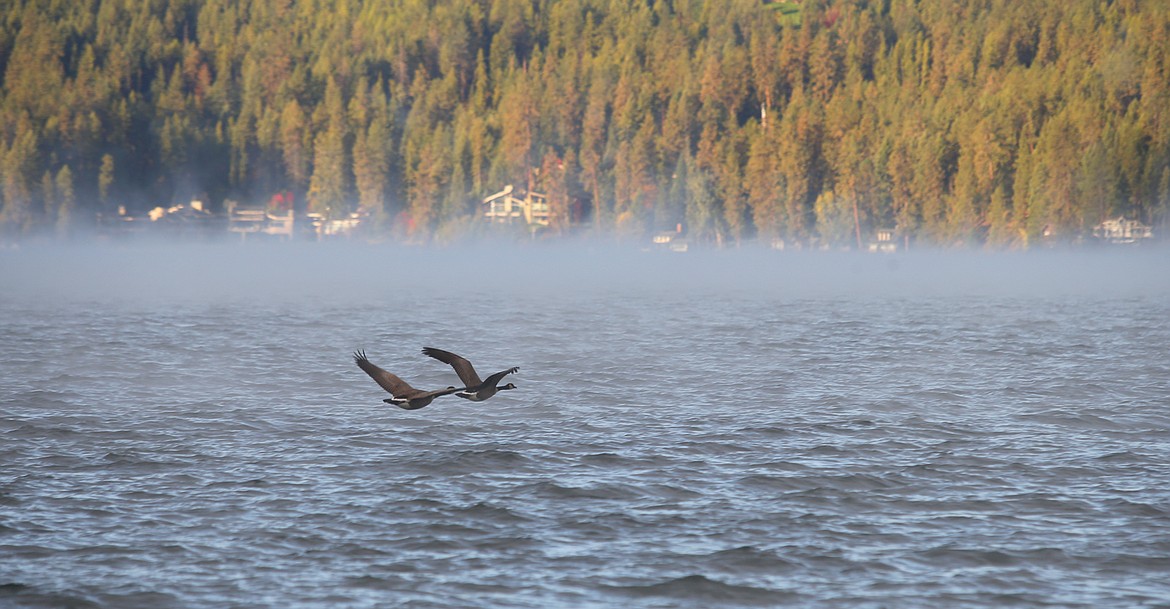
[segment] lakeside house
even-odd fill
[[[688,241],[683,232],[683,227],[680,222],[676,227],[674,231],[662,231],[657,233],[653,236],[651,241],[653,249],[681,253],[687,252],[689,248]]]
[[[357,211],[351,212],[344,217],[331,219],[322,214],[316,213],[308,213],[305,217],[310,221],[314,233],[319,240],[325,237],[350,237],[363,222],[368,215],[367,211],[362,208]]]
[[[194,199],[186,204],[181,203],[168,206],[157,206],[147,211],[145,215],[134,215],[123,205],[118,205],[116,213],[108,216],[98,212],[96,219],[99,229],[108,235],[161,234],[170,236],[189,237],[201,236],[224,230],[223,218],[210,212],[201,200]]]
[[[512,185],[507,185],[503,190],[487,197],[481,201],[482,216],[489,224],[510,224],[522,222],[529,225],[548,226],[550,217],[549,203],[546,195],[529,191],[517,192]]]
[[[1133,244],[1153,237],[1152,227],[1144,224],[1139,221],[1126,219],[1123,215],[1113,219],[1106,220],[1092,228],[1093,237],[1103,242],[1113,244]]]
[[[875,230],[874,240],[868,244],[868,251],[878,253],[892,253],[898,251],[899,248],[896,239],[896,230],[893,228],[879,228]]]
[[[241,207],[235,201],[229,200],[224,202],[228,217],[228,231],[242,235],[240,239],[246,239],[249,234],[258,234],[269,235],[286,239],[293,239],[295,224],[295,217],[291,204],[284,209],[270,205],[266,207]]]

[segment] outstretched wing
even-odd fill
[[[465,388],[449,387],[444,389],[426,392],[426,395],[430,397],[438,397],[451,394],[460,391],[464,390]]]
[[[482,386],[482,382],[470,362],[466,359],[460,356],[450,352],[434,348],[427,347],[421,350],[424,354],[450,365],[455,371],[461,380],[467,387],[472,388]]]
[[[400,378],[393,374],[375,365],[369,361],[363,351],[358,351],[354,353],[355,363],[383,388],[396,397],[402,396],[415,390],[412,387]]]
[[[496,373],[487,378],[484,384],[491,387],[495,387],[506,375],[518,372],[519,368],[517,367],[513,367]]]

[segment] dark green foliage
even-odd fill
[[[578,225],[635,239],[682,224],[693,241],[731,245],[750,240],[855,244],[881,226],[929,244],[1026,247],[1043,239],[1072,239],[1106,217],[1124,214],[1150,223],[1164,222],[1170,197],[1170,14],[1159,2],[1132,0],[785,1],[419,0],[23,0],[0,17],[0,225],[6,233],[53,230],[59,234],[122,205],[133,212],[201,196],[215,208],[225,198],[262,204],[276,191],[294,191],[298,204],[337,218],[361,206],[374,212],[374,231],[420,239],[456,234],[476,224],[477,201],[509,184],[549,193],[554,235]]]

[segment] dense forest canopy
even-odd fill
[[[1043,237],[1072,238],[1109,216],[1164,223],[1170,199],[1170,11],[1162,0],[812,0],[784,2],[736,0],[0,0],[0,229],[9,235],[51,230],[65,235],[122,205],[136,211],[202,196],[215,207],[230,199],[261,204],[277,192],[292,191],[299,205],[335,218],[362,207],[372,214],[365,230],[415,240],[454,238],[479,228],[478,201],[508,184],[547,193],[552,211],[551,235],[574,227],[632,238],[682,225],[692,240],[731,245],[749,239],[795,243],[850,243],[882,226],[924,243],[1027,247]]]

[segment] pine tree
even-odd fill
[[[102,156],[100,169],[98,175],[98,187],[99,199],[104,208],[109,202],[110,194],[110,190],[115,181],[115,164],[113,156],[108,153]]]
[[[295,186],[302,187],[308,183],[311,146],[305,143],[310,141],[306,116],[295,99],[286,103],[282,111],[280,121],[280,143],[285,173]]]
[[[891,224],[908,237],[926,242],[1034,246],[1045,232],[1075,240],[1107,213],[1149,221],[1158,218],[1170,156],[1170,15],[1158,2],[1127,0],[905,2],[805,1],[792,18],[757,0],[610,3],[591,0],[536,1],[246,2],[172,0],[134,4],[117,0],[97,3],[17,2],[0,22],[0,208],[7,230],[51,229],[61,199],[55,176],[66,163],[79,184],[101,182],[98,198],[77,198],[77,219],[114,204],[185,197],[190,184],[222,197],[256,198],[274,190],[313,191],[313,203],[342,213],[354,203],[418,211],[418,234],[475,221],[471,202],[512,182],[522,187],[548,157],[564,161],[564,185],[598,233],[612,232],[619,214],[628,233],[668,227],[689,203],[705,239],[809,239],[816,233],[816,202],[825,192],[858,208],[853,228]],[[713,194],[704,209],[682,184],[697,180]]]
[[[387,185],[389,177],[389,148],[391,141],[388,120],[384,113],[378,112],[371,120],[368,129],[358,134],[353,151],[353,167],[355,182],[358,193],[359,205],[378,214],[383,213]]]
[[[346,170],[343,127],[338,120],[332,120],[327,129],[317,135],[314,141],[313,169],[308,192],[309,209],[328,219],[336,219],[344,216],[347,211],[345,197],[345,174]]]
[[[785,223],[784,197],[785,187],[779,167],[779,158],[774,137],[769,134],[779,131],[774,129],[757,134],[752,141],[745,173],[745,180],[748,199],[752,212],[752,220],[761,237],[771,243],[779,242]]]
[[[58,236],[63,237],[68,237],[73,229],[74,219],[74,211],[76,207],[76,198],[73,181],[73,175],[69,165],[64,165],[57,173],[54,181],[57,203],[56,207],[55,226]]]

